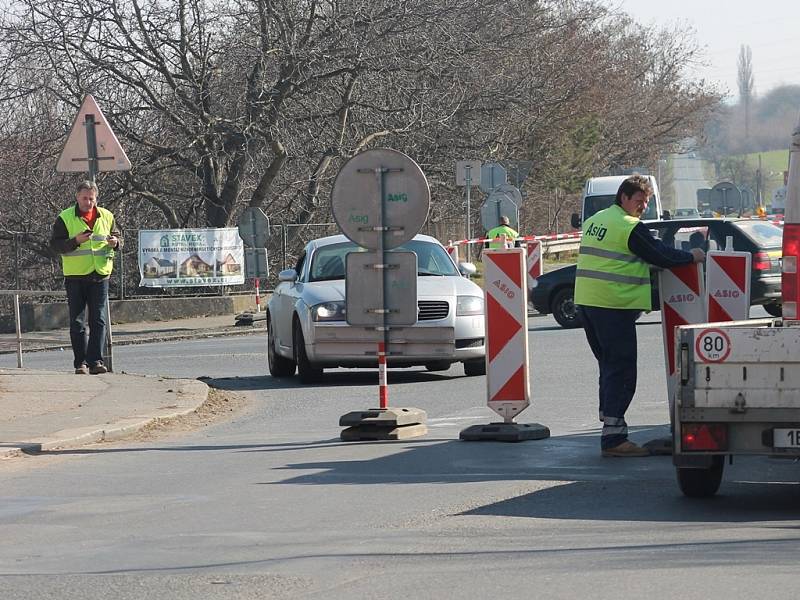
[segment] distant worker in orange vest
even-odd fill
[[[513,246],[516,239],[519,235],[517,231],[510,227],[510,221],[508,217],[504,215],[500,217],[500,225],[491,229],[487,233],[487,238],[490,240],[488,248],[493,249],[498,249],[508,247],[506,244]],[[505,237],[505,241],[503,240],[503,236]]]

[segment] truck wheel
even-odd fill
[[[768,314],[774,317],[782,317],[782,303],[771,303],[763,306],[763,307]]]
[[[582,326],[574,302],[574,290],[570,288],[564,288],[556,293],[551,304],[552,313],[556,321],[564,328],[577,328]]]
[[[301,382],[305,384],[318,383],[322,378],[323,369],[315,366],[310,362],[306,353],[304,337],[301,326],[299,321],[295,320],[293,330],[293,351],[299,377]]]
[[[685,496],[693,498],[703,498],[713,496],[718,490],[721,483],[724,466],[724,456],[714,456],[712,466],[707,468],[696,468],[676,467],[677,478],[679,486]]]
[[[271,322],[271,318],[268,314],[267,319],[267,328],[268,332],[267,339],[268,348],[267,346],[268,363],[270,374],[275,377],[288,377],[294,375],[296,367],[295,363],[292,359],[286,358],[277,353],[275,346],[276,343]]]

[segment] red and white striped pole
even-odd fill
[[[387,373],[386,350],[385,342],[378,342],[378,359],[379,381],[379,405],[380,409],[387,409],[388,405],[388,382]]]
[[[255,278],[254,282],[255,286],[255,296],[256,308],[256,312],[260,312],[260,280],[259,278]]]

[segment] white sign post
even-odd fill
[[[347,255],[345,286],[347,322],[373,328],[376,334],[377,358],[379,373],[379,409],[347,413],[340,418],[339,424],[346,427],[339,436],[345,441],[369,439],[403,439],[427,434],[425,411],[415,408],[388,408],[387,357],[391,347],[390,326],[416,323],[417,318],[416,269],[416,254],[403,252],[386,252],[413,239],[427,219],[430,201],[430,191],[427,180],[418,164],[405,154],[389,149],[374,149],[358,154],[345,163],[335,179],[332,194],[333,217],[345,236],[360,246],[373,251],[362,256]]]
[[[471,186],[480,186],[481,182],[481,168],[482,164],[480,160],[463,160],[456,163],[456,185],[465,187],[466,200],[465,233],[466,240],[471,240]],[[471,255],[470,244],[466,244],[466,261],[470,263]]]

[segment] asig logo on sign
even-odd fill
[[[713,295],[716,298],[738,298],[741,294],[740,290],[736,289],[730,290],[732,289],[723,289],[719,290],[716,290]]]

